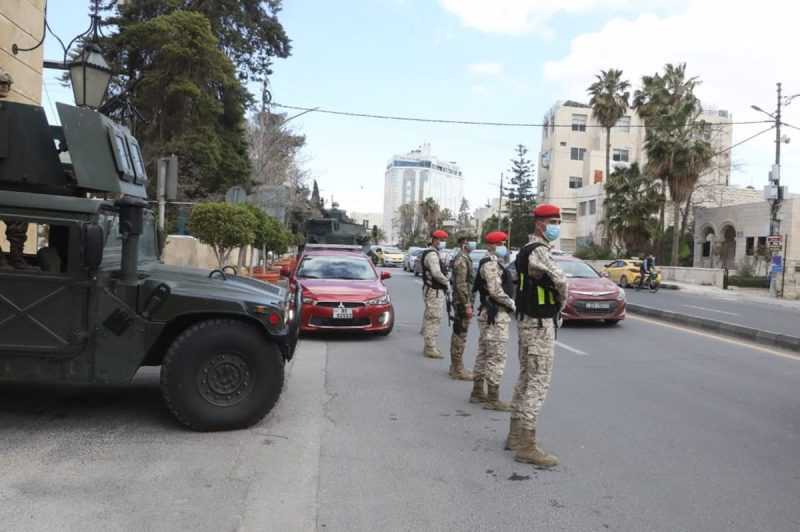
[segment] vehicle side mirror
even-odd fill
[[[600,272],[600,274],[602,277],[607,278],[609,277],[609,273],[607,272]]]
[[[101,265],[103,256],[104,240],[104,232],[102,228],[99,224],[92,222],[82,224],[82,252],[84,265],[90,269],[96,269]]]
[[[291,277],[291,273],[288,267],[284,266],[282,266],[280,270],[280,275],[283,277],[289,278]]]
[[[164,231],[162,227],[157,227],[157,243],[159,258],[163,255],[165,244],[165,238]]]
[[[380,276],[381,280],[385,280],[391,278],[391,273],[387,271],[383,270],[380,272]]]

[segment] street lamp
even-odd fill
[[[770,113],[755,105],[751,105],[751,108],[764,114],[775,120],[776,139],[775,163],[769,175],[770,185],[765,187],[765,197],[770,203],[770,235],[768,242],[772,250],[772,262],[770,280],[770,297],[778,297],[777,280],[777,273],[782,272],[784,267],[781,254],[780,216],[779,212],[785,195],[784,188],[780,186],[780,152],[782,143],[788,144],[790,140],[788,136],[781,136],[780,132],[781,124],[781,106],[789,105],[794,98],[800,95],[797,94],[782,98],[780,81],[777,85],[777,109],[775,113]]]
[[[77,106],[97,109],[103,103],[113,72],[103,57],[99,44],[99,24],[101,17],[97,15],[99,0],[94,0],[94,13],[90,15],[91,22],[89,29],[72,39],[66,47],[56,35],[56,39],[62,47],[64,53],[62,61],[44,61],[43,66],[49,69],[68,70],[75,100]],[[37,49],[44,43],[45,35],[44,30],[41,40],[31,48],[20,48],[15,42],[12,46],[12,51],[15,56],[21,51],[26,52]],[[83,43],[78,54],[67,64],[67,58],[73,45],[79,41]],[[45,18],[44,28],[52,33]]]

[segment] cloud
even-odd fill
[[[549,30],[544,23],[553,16],[560,12],[575,14],[584,14],[605,9],[620,8],[638,5],[632,0],[462,0],[440,0],[442,7],[447,11],[456,15],[464,26],[486,33],[520,35],[535,32],[548,34]]]
[[[796,22],[793,16],[775,16],[784,11],[787,5],[779,0],[762,0],[756,9],[744,4],[699,0],[679,13],[669,16],[642,15],[632,20],[617,18],[610,20],[598,32],[579,35],[573,39],[568,55],[562,59],[544,63],[543,79],[555,84],[560,99],[588,100],[586,89],[601,69],[621,68],[635,91],[640,85],[641,75],[663,71],[664,64],[686,62],[688,75],[699,77],[702,83],[695,92],[707,107],[721,108],[732,112],[734,121],[760,120],[766,117],[750,109],[752,103],[770,111],[775,109],[775,82],[782,81],[785,95],[800,93],[800,70],[793,67],[793,55],[796,48]],[[765,164],[769,162],[769,154],[774,152],[774,143],[767,134],[734,151],[734,159],[747,159],[746,171],[761,172],[762,158]],[[734,126],[734,143],[766,128],[763,124]],[[785,109],[784,116],[787,122],[800,126],[800,100]],[[800,165],[800,149],[793,144],[785,148],[787,162],[796,161]]]
[[[469,66],[469,72],[474,75],[498,76],[503,73],[504,69],[503,65],[499,63],[493,62],[483,62],[479,63],[473,64]]]
[[[480,85],[474,85],[471,87],[471,91],[475,94],[481,95],[485,94],[489,92],[489,90],[486,86]]]

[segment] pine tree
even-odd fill
[[[460,229],[464,229],[469,226],[470,216],[470,211],[469,213],[470,206],[468,201],[466,198],[462,198],[457,219],[458,225]]]
[[[516,147],[517,158],[511,160],[512,164],[510,182],[508,189],[508,204],[511,221],[510,234],[510,247],[519,248],[528,242],[528,235],[534,233],[534,224],[533,209],[536,204],[536,198],[533,187],[533,172],[531,161],[525,158],[528,150],[521,144]]]

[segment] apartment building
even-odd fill
[[[595,120],[590,105],[573,101],[557,102],[545,115],[543,119],[541,149],[538,160],[538,191],[540,203],[553,203],[562,207],[562,227],[559,248],[572,253],[581,245],[600,241],[604,234],[603,202],[604,198],[606,131]],[[730,184],[730,152],[724,150],[730,147],[732,135],[731,115],[725,110],[707,109],[700,118],[708,123],[703,133],[715,152],[721,154],[714,158],[708,170],[701,178],[697,193],[697,201],[700,205],[719,197],[719,189]],[[646,162],[644,147],[645,130],[641,120],[633,110],[629,110],[611,131],[611,166],[626,165],[637,161],[642,167]]]

